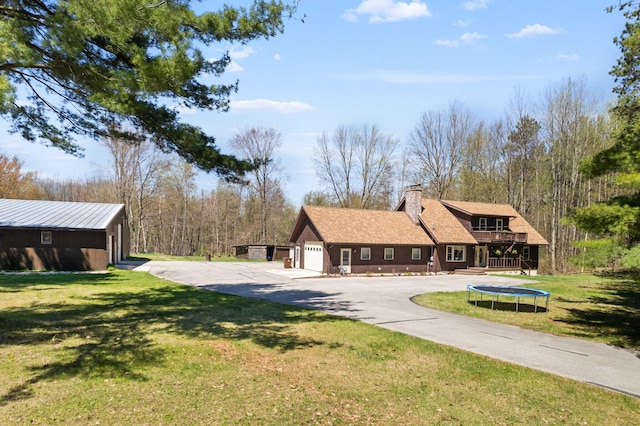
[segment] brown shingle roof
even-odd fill
[[[404,212],[323,207],[313,206],[303,206],[301,212],[304,212],[316,228],[325,242],[332,243],[375,244],[413,245],[433,245],[433,241],[419,225],[415,225]]]
[[[477,244],[477,242],[454,215],[438,200],[430,199],[422,199],[422,203],[423,211],[420,218],[424,225],[434,237],[437,243],[442,244]]]
[[[547,241],[509,204],[500,204],[473,202],[467,202],[443,200],[442,203],[446,205],[471,215],[480,216],[501,216],[510,217],[509,224],[510,231],[516,232],[527,233],[527,244],[532,245],[548,245]]]
[[[520,215],[516,213],[518,215],[514,218],[511,218],[509,222],[509,228],[514,232],[523,232],[527,233],[527,244],[532,245],[547,245],[549,244],[544,237],[540,234]]]
[[[494,216],[515,217],[519,214],[511,205],[507,204],[483,203],[481,202],[467,202],[459,201],[441,200],[441,203],[473,216],[481,215],[486,216]]]

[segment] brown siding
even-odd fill
[[[0,262],[5,270],[55,270],[76,271],[105,270],[108,265],[107,252],[103,250],[79,248],[75,249],[59,248],[27,247],[29,248],[11,248],[0,250]]]
[[[447,245],[457,245],[455,244],[448,244],[444,245],[438,245],[436,249],[436,254],[434,257],[434,264],[435,272],[442,272],[453,271],[457,269],[463,269],[474,265],[474,246],[466,246],[465,261],[463,262],[447,262]]]
[[[330,268],[329,273],[337,274],[339,271],[341,249],[348,248],[351,250],[351,272],[356,274],[373,273],[395,273],[418,272],[426,272],[428,268],[427,264],[431,255],[431,246],[404,246],[382,245],[331,245],[328,250],[329,256]],[[361,249],[368,246],[371,250],[371,260],[361,260]],[[394,248],[394,260],[384,260],[384,248]],[[421,260],[411,260],[412,248],[421,248]]]
[[[471,217],[456,210],[450,210],[450,211],[459,221],[465,228],[470,233],[472,229],[471,224]]]
[[[300,246],[300,266],[303,270],[305,266],[304,261],[304,241],[322,241],[317,231],[306,217],[305,217],[302,229],[298,235],[295,241],[292,241],[295,245]],[[324,264],[327,265],[328,258],[325,249],[324,258]]]
[[[7,270],[105,270],[109,262],[107,258],[107,238],[105,231],[68,231],[52,230],[52,244],[41,244],[41,230],[33,230],[7,229],[0,229],[0,264],[2,269]]]

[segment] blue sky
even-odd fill
[[[545,90],[567,78],[584,78],[590,91],[605,102],[612,99],[613,78],[608,74],[620,53],[611,40],[622,31],[624,20],[619,12],[606,13],[605,8],[615,1],[581,0],[405,0],[301,0],[299,10],[305,21],[293,20],[286,22],[285,33],[268,40],[258,40],[247,45],[211,46],[204,52],[214,59],[227,49],[234,60],[220,82],[240,81],[239,93],[233,95],[230,112],[224,113],[181,110],[183,119],[200,126],[215,137],[223,151],[228,152],[227,143],[237,131],[253,126],[272,127],[282,132],[284,142],[278,155],[287,175],[283,181],[290,201],[299,207],[305,193],[319,188],[311,160],[318,136],[323,132],[331,133],[340,125],[374,124],[404,142],[423,112],[445,109],[452,100],[460,101],[480,120],[490,121],[501,118],[516,90],[524,91],[535,102]],[[6,133],[0,125],[0,152],[22,158],[25,169],[47,176],[64,179],[89,177],[99,170],[105,154],[95,141],[81,142],[86,148],[86,158],[78,159],[54,149],[22,141],[18,136]],[[201,175],[197,181],[203,190],[215,186],[215,175]]]

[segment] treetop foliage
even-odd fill
[[[613,172],[621,173],[620,182],[627,185],[640,182],[640,12],[640,3],[636,1],[620,2],[617,8],[622,11],[627,20],[620,36],[613,39],[614,43],[618,45],[621,51],[621,56],[610,72],[617,84],[612,91],[618,96],[612,112],[618,121],[618,127],[613,136],[616,141],[611,148],[602,151],[593,157],[584,161],[580,169],[591,178]],[[609,7],[608,12],[614,11],[614,7]],[[640,185],[635,185],[636,189],[640,190]]]
[[[615,246],[626,249],[616,254],[628,267],[639,264],[637,247],[640,242],[640,3],[636,1],[620,1],[617,7],[608,7],[609,13],[616,9],[623,12],[626,22],[620,36],[613,39],[621,51],[621,56],[610,72],[615,78],[616,86],[613,91],[617,96],[616,104],[611,110],[616,123],[616,128],[612,134],[613,142],[610,148],[602,150],[594,156],[583,161],[580,169],[587,177],[596,177],[613,173],[617,175],[616,184],[627,191],[626,195],[613,197],[606,201],[576,210],[568,220],[582,230],[601,235],[607,235]]]
[[[0,3],[0,114],[11,119],[12,129],[28,141],[45,143],[75,155],[82,155],[82,150],[73,140],[74,136],[96,138],[116,137],[134,142],[146,136],[166,152],[176,152],[187,161],[206,171],[212,171],[232,180],[253,167],[250,163],[220,153],[213,138],[197,127],[180,121],[176,106],[199,109],[225,111],[229,108],[229,95],[238,90],[238,82],[205,85],[200,78],[207,76],[221,77],[231,59],[226,53],[216,60],[205,58],[200,48],[218,42],[248,42],[255,39],[272,37],[284,30],[283,21],[295,13],[297,1],[287,4],[280,1],[255,1],[250,8],[223,6],[216,12],[195,13],[189,0],[120,0],[116,2],[85,0],[5,0]]]

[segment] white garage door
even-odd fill
[[[321,242],[304,242],[304,269],[320,272],[323,272],[323,247]]]

